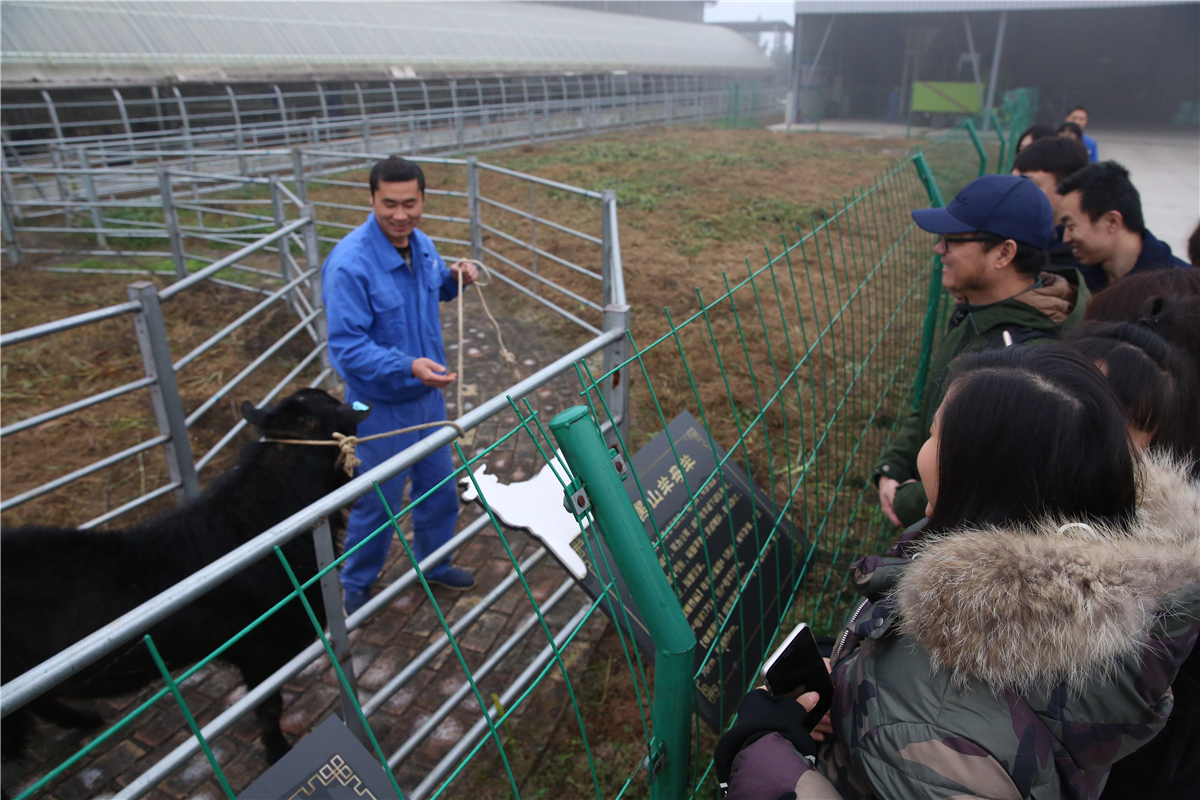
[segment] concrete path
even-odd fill
[[[1187,260],[1187,240],[1200,220],[1200,131],[1193,129],[1146,131],[1093,129],[1089,125],[1089,135],[1096,139],[1101,159],[1118,161],[1129,169],[1131,177],[1141,196],[1146,227],[1156,236],[1169,244],[1176,255]]]

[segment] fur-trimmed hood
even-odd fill
[[[1140,502],[1135,522],[1127,532],[1069,522],[1047,521],[1030,528],[992,528],[952,532],[925,540],[893,590],[900,616],[900,631],[929,652],[933,668],[950,670],[960,683],[972,677],[992,687],[1021,690],[1063,682],[1076,687],[1105,673],[1117,659],[1135,652],[1145,644],[1147,633],[1167,594],[1200,582],[1200,488],[1190,482],[1184,468],[1155,455],[1142,462]],[[1197,613],[1197,609],[1175,609],[1174,613]]]

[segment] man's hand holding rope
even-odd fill
[[[460,282],[460,286],[468,286],[476,282],[479,276],[479,270],[475,263],[468,259],[461,259],[448,266],[450,270]]]

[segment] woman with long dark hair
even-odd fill
[[[1171,681],[1200,634],[1200,493],[1176,465],[1134,452],[1119,401],[1101,371],[1084,355],[1057,344],[987,352],[963,358],[957,366],[918,463],[929,501],[929,519],[911,527],[887,554],[859,559],[850,571],[862,598],[833,649],[833,736],[820,750],[776,732],[748,736],[728,767],[730,798],[797,796],[860,798],[1097,798],[1114,762],[1145,744],[1161,730],[1172,708]],[[802,756],[806,750],[818,756],[815,770]]]

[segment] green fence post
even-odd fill
[[[972,120],[968,118],[965,122],[964,126],[968,133],[979,157],[980,161],[978,176],[981,177],[987,173],[987,155],[979,136],[976,128]]]
[[[921,352],[914,384],[913,411],[918,409],[924,391],[935,333],[940,298],[942,293],[940,256],[934,254],[933,259],[933,267],[930,279],[929,293],[923,329]],[[913,159],[914,165],[926,189],[933,207],[944,207],[945,203],[934,177],[922,152],[918,150]]]
[[[997,136],[999,140],[998,173],[1004,172],[1006,165],[1006,142],[1000,122],[994,108],[990,112],[990,117]]]
[[[575,480],[568,491],[582,490],[587,498],[574,493],[570,500],[578,512],[590,506],[598,529],[607,544],[656,647],[652,713],[653,739],[650,752],[651,796],[655,800],[678,800],[685,797],[689,762],[691,722],[694,699],[694,676],[696,639],[622,482],[629,469],[623,463],[620,474],[599,430],[585,406],[576,406],[557,415],[549,425]],[[656,775],[654,771],[659,751],[667,757]]]

